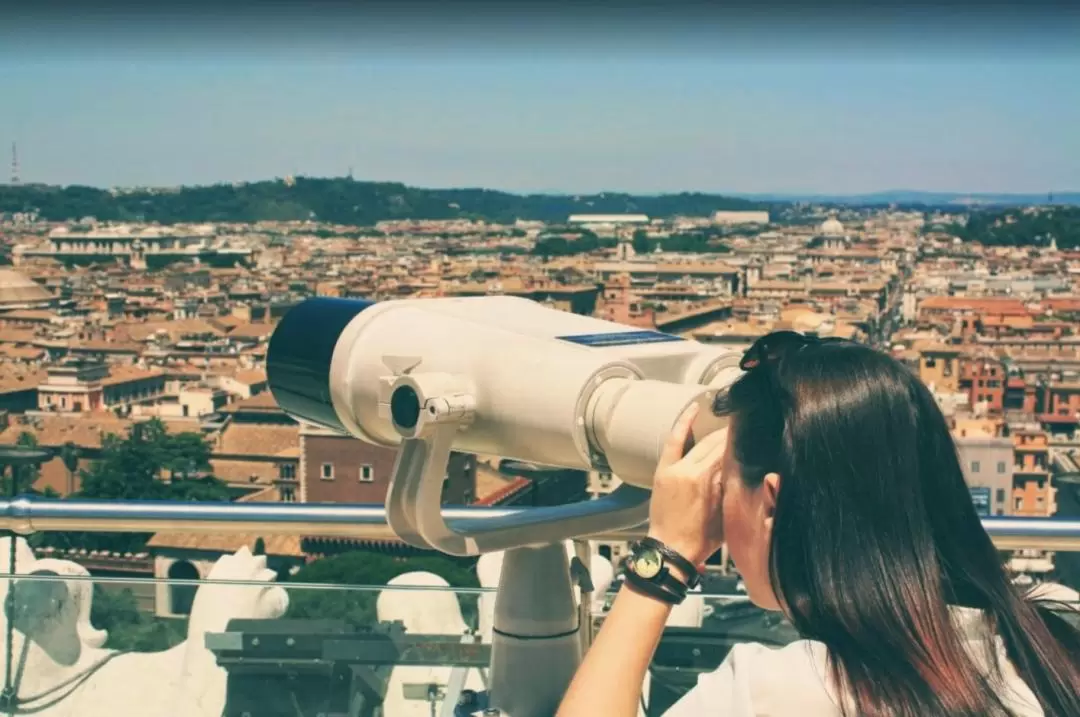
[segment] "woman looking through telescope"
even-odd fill
[[[694,409],[681,417],[666,444],[652,487],[649,538],[634,547],[625,584],[562,702],[558,717],[633,717],[638,711],[642,684],[672,606],[681,600],[708,558],[726,542],[751,599],[758,607],[782,612],[805,638],[778,650],[755,644],[737,644],[717,671],[700,676],[698,684],[665,713],[665,717],[822,716],[826,715],[1075,717],[1080,714],[1080,634],[1045,604],[1025,597],[1013,586],[974,508],[947,424],[931,393],[912,372],[888,356],[856,343],[808,338],[793,332],[777,332],[760,338],[741,359],[745,374],[717,400],[715,410],[731,423],[687,449]]]

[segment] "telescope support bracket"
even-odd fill
[[[388,383],[387,399],[390,404],[396,392],[404,389],[412,393],[414,410],[403,423],[395,419],[395,426],[403,438],[399,448],[386,501],[388,523],[395,534],[409,545],[457,556],[471,556],[529,545],[546,544],[640,525],[647,520],[650,491],[624,484],[610,494],[594,500],[513,512],[503,517],[475,522],[460,521],[452,527],[442,515],[443,490],[453,446],[458,433],[470,425],[474,417],[475,400],[465,380],[445,373],[420,373],[401,374]]]

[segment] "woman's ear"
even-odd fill
[[[762,504],[762,510],[766,523],[767,528],[771,530],[777,502],[778,494],[780,487],[780,477],[778,473],[773,472],[767,474],[764,478],[760,487]]]

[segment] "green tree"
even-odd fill
[[[638,230],[633,233],[632,247],[636,253],[642,254],[651,252],[655,247],[655,243],[650,240],[647,234],[644,230]]]
[[[73,497],[112,500],[172,500],[229,501],[227,484],[209,474],[211,449],[204,437],[197,433],[169,434],[161,420],[154,419],[148,422],[135,424],[125,439],[110,433],[104,438],[100,456],[88,470],[81,471],[81,489]],[[125,552],[136,552],[144,548],[151,534],[55,533],[48,537],[48,542],[59,547],[95,548]]]
[[[136,597],[130,588],[118,589],[95,584],[93,590],[93,599],[91,611],[91,622],[94,627],[109,631],[106,647],[113,649],[143,652],[160,651],[171,647],[186,639],[187,620],[159,618],[139,610]]]
[[[975,211],[967,219],[966,223],[947,225],[944,230],[966,241],[976,241],[989,246],[1046,246],[1055,241],[1059,249],[1074,249],[1080,246],[1080,207],[1056,206],[1051,208],[991,210]]]
[[[353,551],[315,561],[305,566],[290,578],[290,582],[358,586],[381,586],[400,574],[415,571],[431,572],[445,579],[452,588],[474,588],[479,586],[473,561],[458,561],[442,555],[427,555],[402,558],[363,551]],[[372,625],[377,619],[375,609],[378,591],[370,588],[361,590],[309,589],[294,588],[289,590],[290,602],[288,617],[302,618],[342,619],[358,626]],[[476,627],[477,595],[476,594],[458,594],[466,624]]]

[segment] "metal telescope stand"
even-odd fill
[[[529,510],[529,516],[513,515],[475,525],[448,525],[442,514],[442,491],[455,435],[472,421],[475,402],[466,382],[448,374],[412,372],[420,362],[416,357],[387,357],[383,360],[396,374],[385,379],[380,408],[402,436],[386,504],[388,524],[409,545],[461,556],[505,550],[495,604],[488,692],[480,694],[447,691],[446,703],[457,704],[453,716],[549,717],[555,713],[591,639],[591,583],[586,567],[588,560],[587,543],[577,542],[574,561],[568,560],[563,540],[642,524],[647,518],[649,492],[625,484],[602,499]],[[576,581],[581,589],[581,604],[575,609],[573,588]]]

